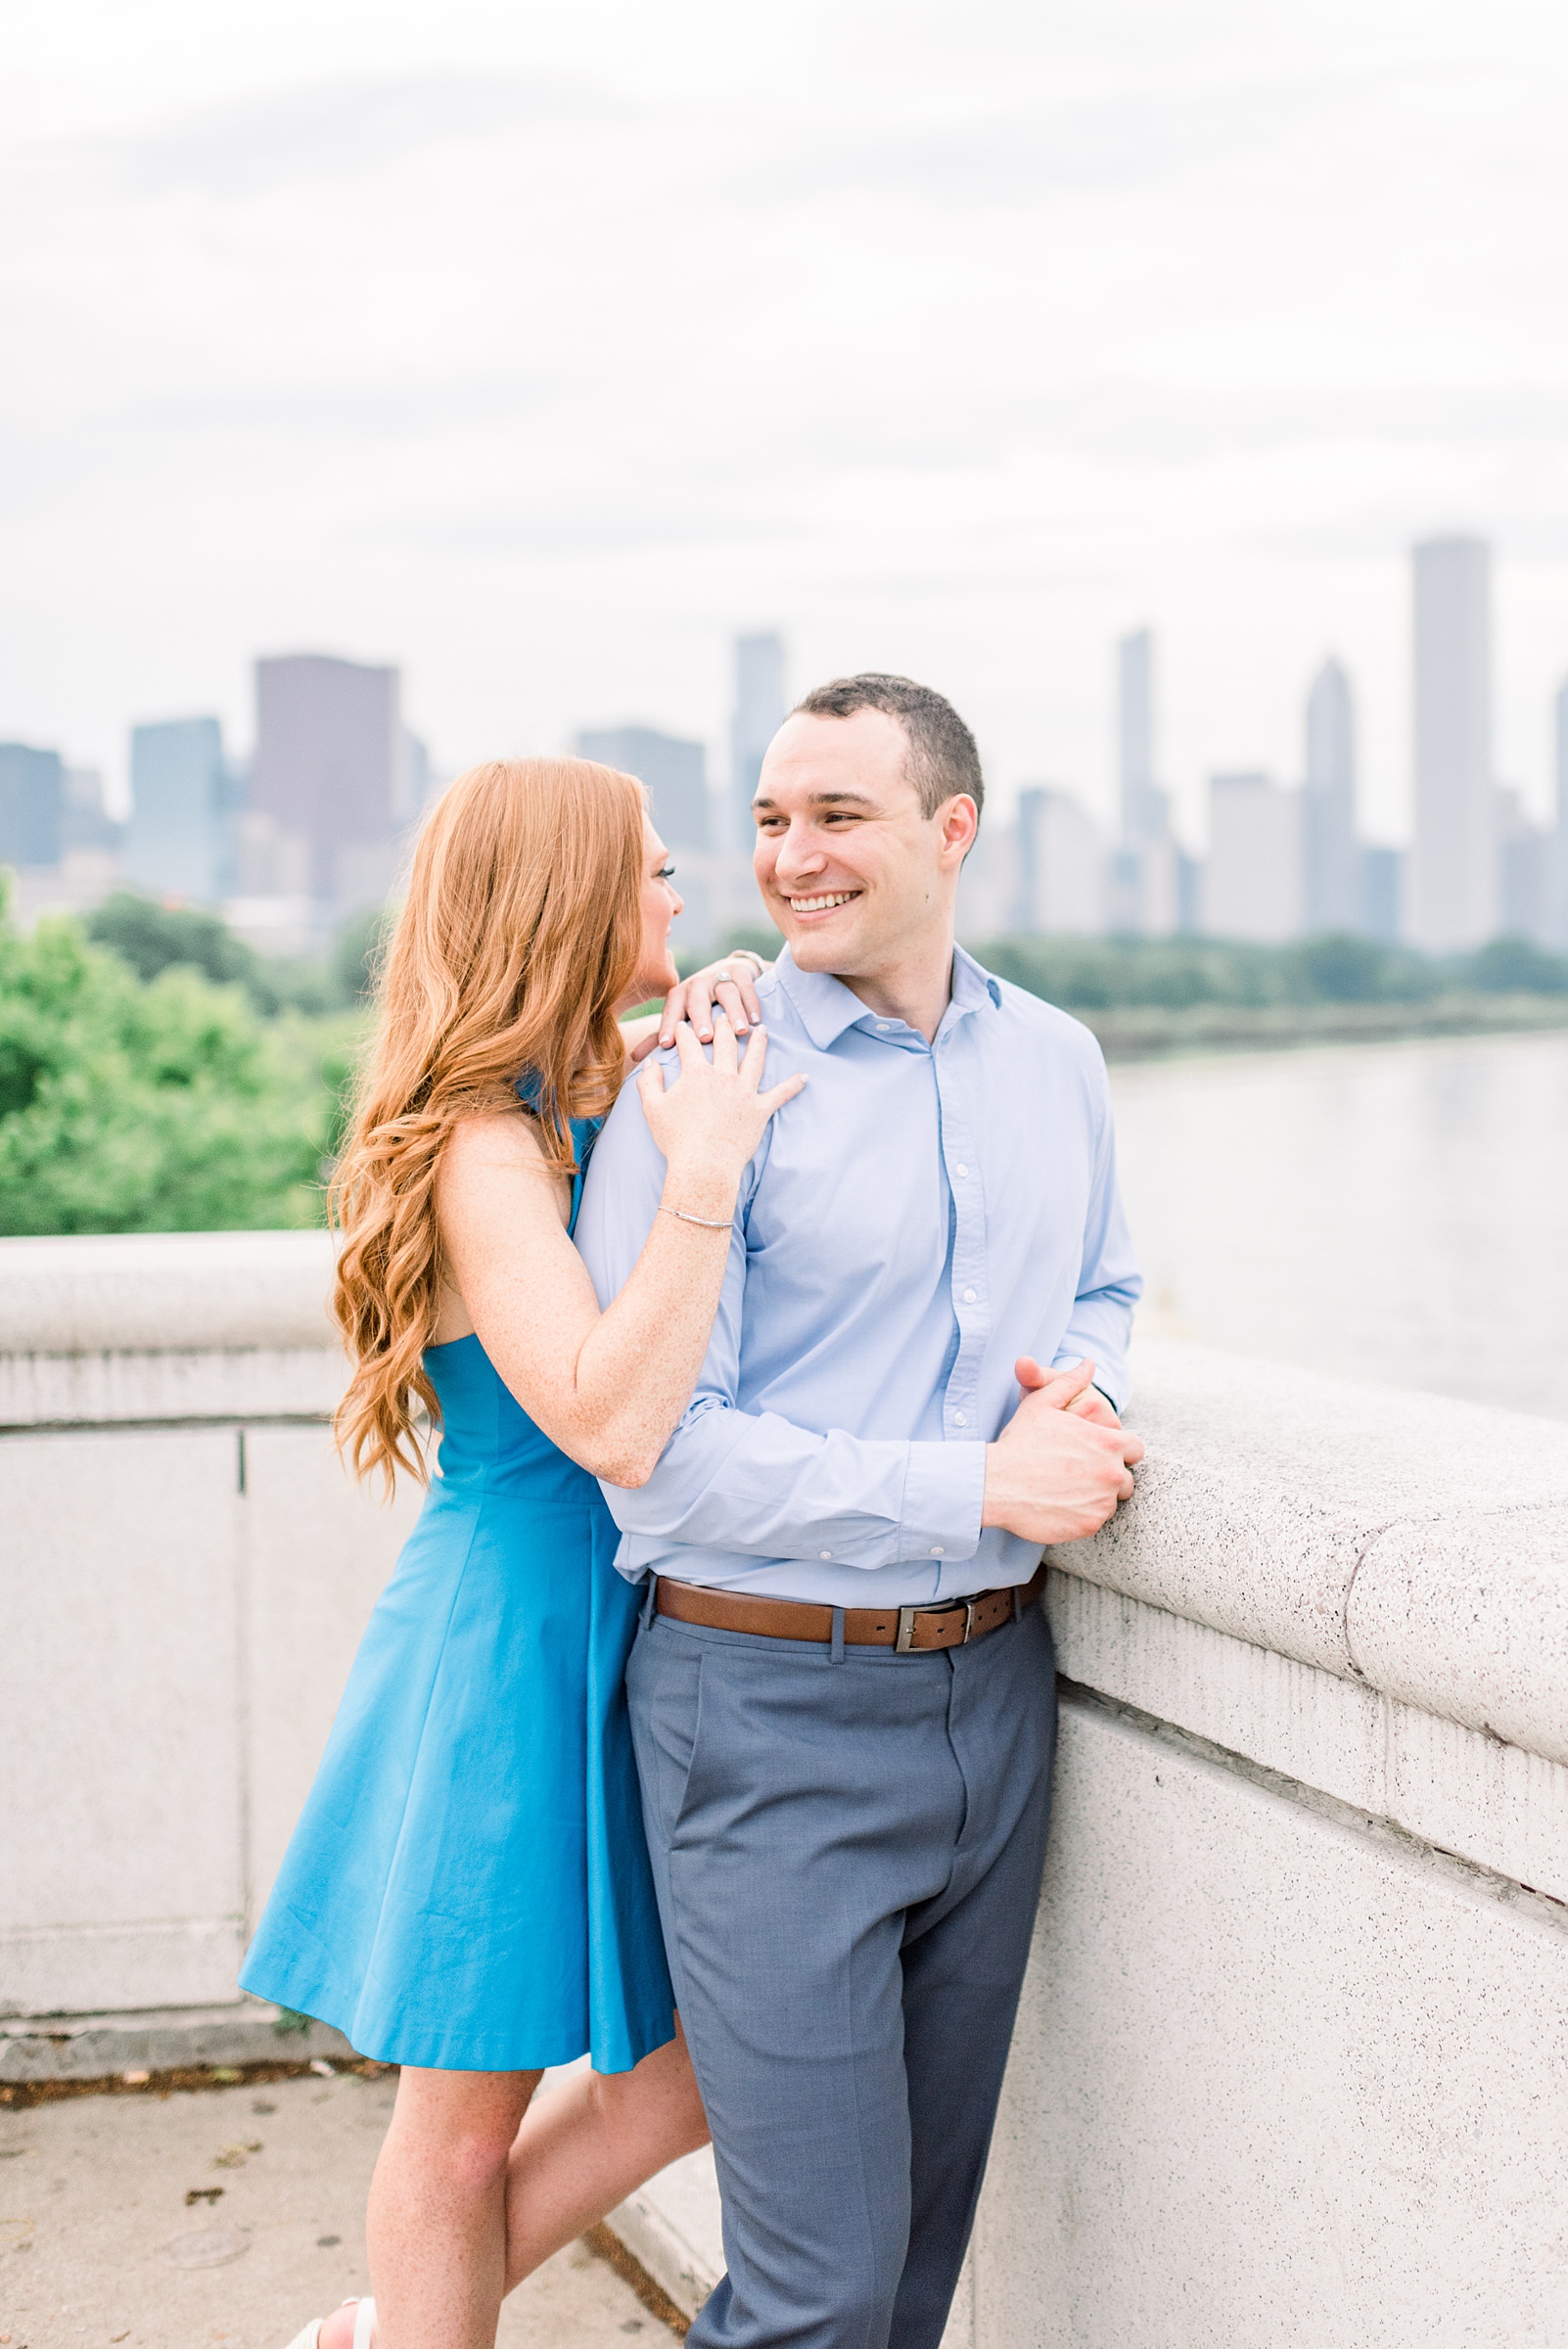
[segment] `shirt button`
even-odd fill
[[[877,1021],[876,1025],[879,1032],[885,1032],[890,1030],[892,1023],[887,1020],[883,1019]]]
[[[963,1297],[964,1302],[968,1303],[972,1303],[976,1302],[977,1292],[972,1288],[964,1290]]]
[[[944,1555],[945,1551],[943,1545],[933,1545],[929,1554],[935,1557],[940,1557]]]
[[[954,1414],[955,1424],[961,1427],[967,1425],[966,1413],[959,1411]]]
[[[967,1177],[969,1171],[965,1164],[959,1164],[956,1168],[957,1174],[961,1177]]]
[[[819,1558],[824,1561],[830,1560],[832,1556],[832,1551],[828,1549],[824,1549],[819,1552]]]

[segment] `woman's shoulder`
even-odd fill
[[[443,1154],[446,1165],[458,1173],[484,1168],[545,1163],[545,1155],[536,1117],[520,1105],[516,1108],[476,1113],[458,1118],[450,1128]]]
[[[544,1226],[558,1221],[568,1189],[546,1147],[536,1122],[521,1109],[464,1116],[455,1122],[447,1137],[437,1175],[436,1206],[449,1241],[459,1227],[477,1232],[515,1233],[531,1226],[536,1216]]]

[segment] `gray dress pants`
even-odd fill
[[[722,2194],[727,2274],[691,2327],[690,2349],[938,2349],[972,2225],[1037,1907],[1046,1835],[1055,1728],[1054,1660],[1049,1629],[1038,1606],[972,1646],[923,1654],[761,1639],[652,1617],[639,1632],[626,1676],[647,1833],[676,1998],[712,2129]]]

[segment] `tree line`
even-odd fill
[[[259,956],[212,915],[119,894],[86,919],[48,919],[23,936],[0,909],[0,1234],[19,1235],[289,1227],[319,1223],[364,1034],[386,916],[372,912],[346,926],[323,956],[285,962]],[[1275,948],[1182,938],[1160,941],[1007,937],[976,948],[989,969],[1094,1022],[1150,1006],[1176,1015],[1214,1005],[1259,1014],[1329,1005],[1426,1005],[1458,999],[1568,996],[1568,962],[1522,940],[1499,939],[1471,955],[1439,960],[1355,937],[1324,937]],[[731,939],[771,954],[778,940],[760,932]]]

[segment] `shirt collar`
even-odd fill
[[[778,953],[774,969],[814,1047],[827,1051],[847,1030],[860,1022],[876,1018],[860,998],[841,981],[826,973],[800,971],[787,944]],[[999,1009],[1001,998],[1000,984],[959,945],[954,948],[950,1000],[938,1033],[988,1003]]]

